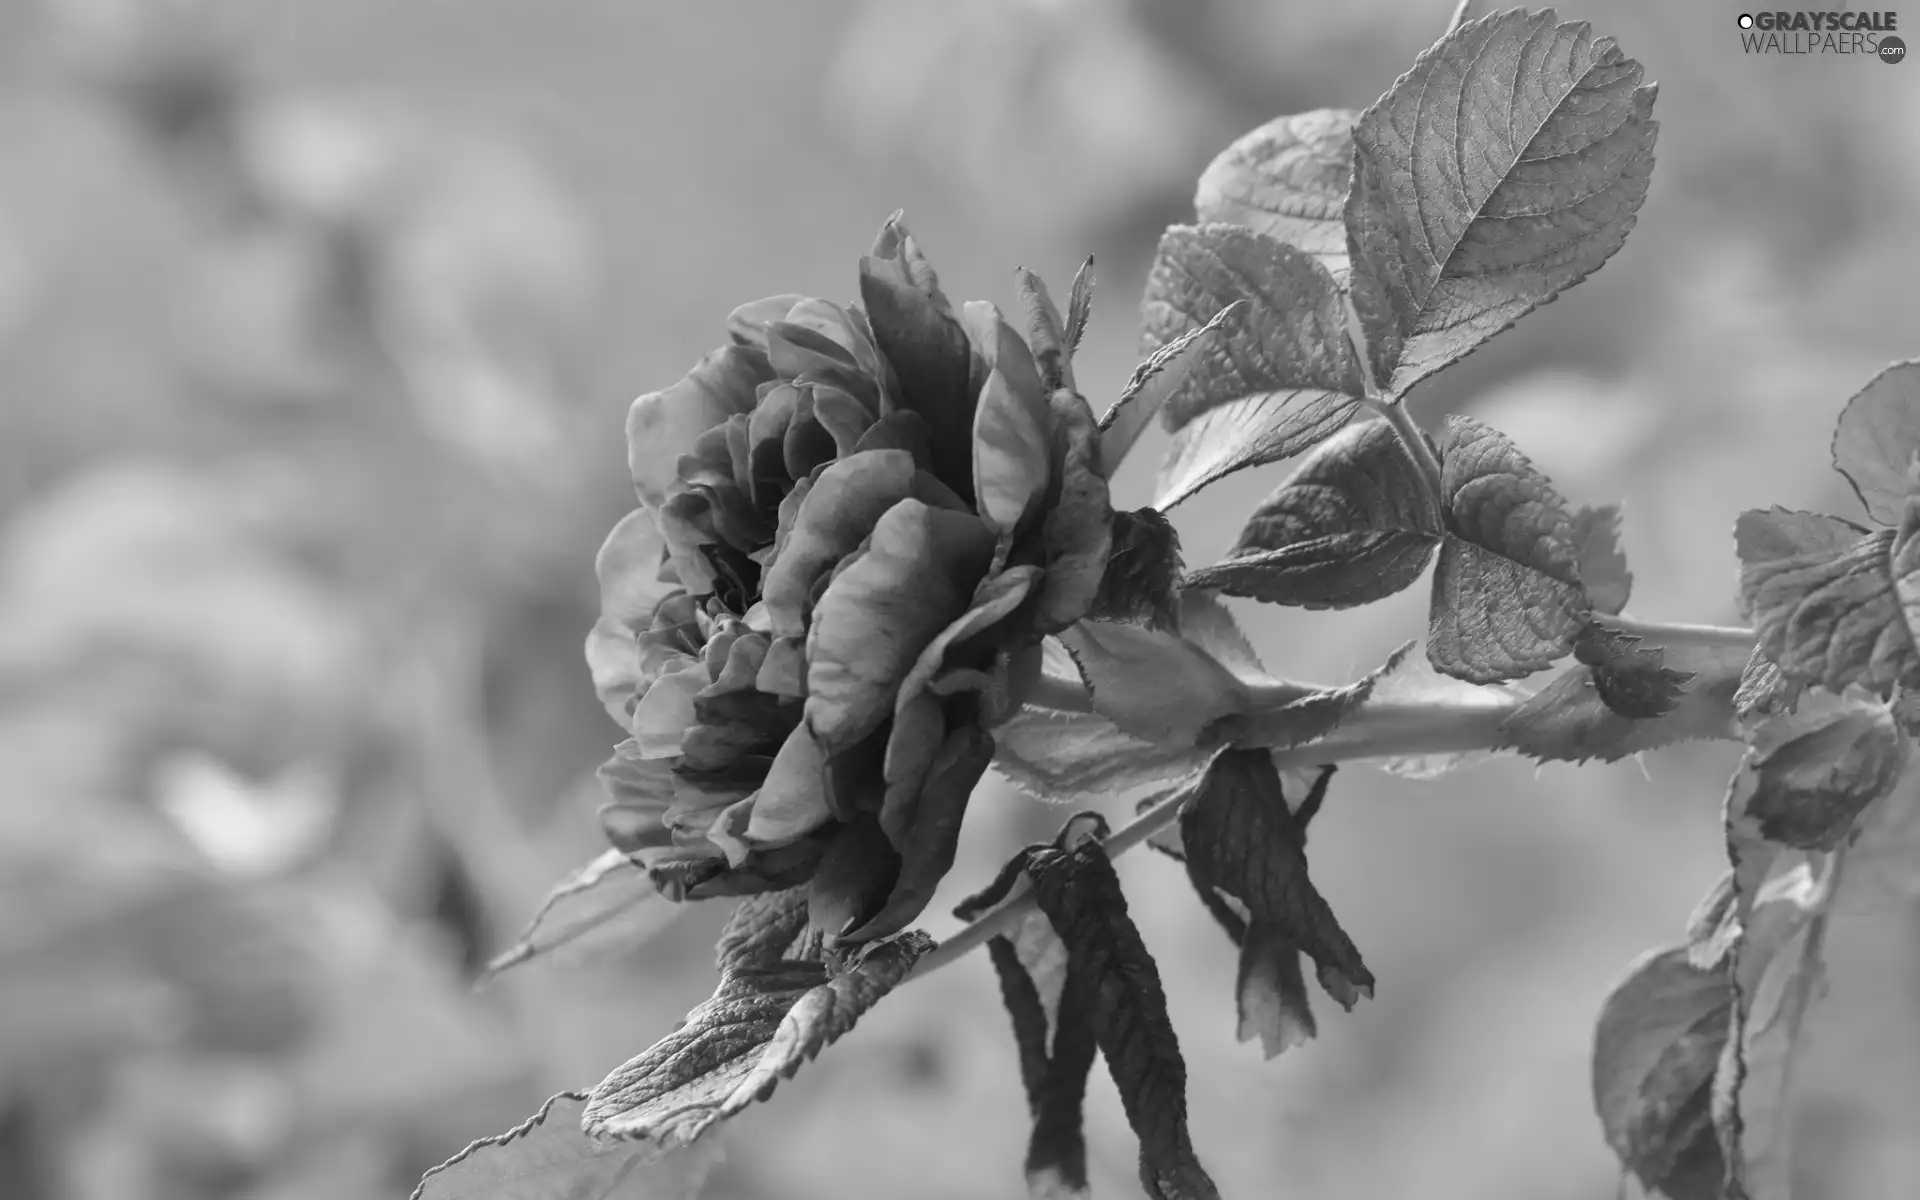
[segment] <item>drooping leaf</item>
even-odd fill
[[[1864,808],[1892,787],[1903,766],[1908,746],[1889,705],[1853,696],[1835,697],[1823,693],[1809,696],[1795,712],[1766,719],[1750,732],[1750,747],[1728,805],[1729,829],[1787,847],[1805,850],[1831,850],[1838,846]]]
[[[914,963],[933,946],[932,940],[917,931],[864,946],[860,954],[835,971],[815,960],[741,962],[724,973],[715,994],[692,1010],[682,1026],[616,1070],[594,1089],[581,1119],[590,1137],[642,1140],[664,1150],[693,1142],[719,1121],[770,1095],[775,1085],[848,1030],[862,1013],[909,973]]]
[[[1548,481],[1503,434],[1467,417],[1451,416],[1440,435],[1441,485],[1447,533],[1435,570],[1427,650],[1434,667],[1446,673],[1480,683],[1516,678],[1547,666],[1569,652],[1590,608],[1578,572],[1579,549],[1565,504]]]
[[[1274,925],[1296,946],[1314,959],[1321,986],[1349,1011],[1363,996],[1371,997],[1375,979],[1309,877],[1303,836],[1291,811],[1270,752],[1258,749],[1230,749],[1218,755],[1182,811],[1180,838],[1190,879],[1201,894],[1218,893],[1245,906],[1250,933],[1256,925]]]
[[[1156,967],[1128,913],[1125,897],[1102,844],[1107,823],[1089,812],[1069,820],[1054,844],[1030,847],[1014,860],[995,885],[962,910],[976,916],[1006,895],[1016,874],[1025,874],[1040,911],[1066,949],[1067,964],[1053,1032],[1054,1055],[1073,1067],[1079,1060],[1071,1053],[1061,1056],[1063,1039],[1081,1038],[1090,1027],[1116,1085],[1128,1120],[1140,1141],[1140,1180],[1147,1195],[1155,1200],[1217,1200],[1218,1191],[1195,1155],[1186,1125],[1186,1072]],[[1043,1115],[1056,1114],[1062,1126],[1078,1124],[1079,1087],[1085,1079],[1063,1070],[1061,1091],[1035,1103],[1037,1143]],[[1035,1039],[1031,1007],[1024,1018],[1023,1043]],[[1077,1136],[1061,1140],[1066,1150],[1078,1149]],[[1030,1182],[1050,1183],[1049,1176],[1029,1172]]]
[[[1886,529],[1856,534],[1844,544],[1839,541],[1849,527],[1835,519],[1774,509],[1745,511],[1736,523],[1736,543],[1741,563],[1740,585],[1743,604],[1755,625],[1762,651],[1788,678],[1838,692],[1854,682],[1882,692],[1915,667],[1914,641],[1903,615],[1891,570],[1896,531]]]
[[[1907,499],[1915,490],[1916,455],[1920,455],[1920,361],[1903,361],[1888,366],[1851,399],[1838,420],[1832,444],[1833,464],[1849,481],[1872,517],[1881,524],[1891,526],[1900,524]]]
[[[1152,351],[1203,325],[1236,301],[1251,300],[1253,305],[1202,348],[1200,357],[1162,409],[1163,422],[1175,433],[1210,409],[1255,397],[1273,398],[1279,406],[1263,406],[1258,423],[1210,424],[1214,436],[1225,440],[1200,446],[1187,439],[1182,454],[1208,459],[1186,490],[1203,486],[1198,477],[1217,478],[1232,470],[1301,453],[1334,429],[1353,411],[1365,386],[1347,334],[1342,297],[1324,266],[1303,252],[1241,226],[1171,227],[1163,237],[1143,303],[1143,350]]]
[[[1220,590],[1230,595],[1311,608],[1344,608],[1373,602],[1411,586],[1425,569],[1443,530],[1441,513],[1419,469],[1387,421],[1374,421],[1352,426],[1321,444],[1288,482],[1268,497],[1254,512],[1225,561],[1189,574],[1188,587]]]
[[[1649,952],[1637,962],[1604,1002],[1596,1027],[1592,1068],[1593,1100],[1609,1147],[1644,1184],[1675,1200],[1718,1200],[1725,1165],[1710,1117],[1713,1080],[1727,1039],[1734,1001],[1732,986],[1723,972],[1692,965],[1684,947]]]
[[[1103,414],[1099,422],[1101,459],[1110,477],[1136,442],[1171,397],[1181,392],[1190,373],[1202,365],[1211,340],[1228,336],[1235,323],[1246,319],[1251,301],[1238,300],[1220,309],[1211,318],[1179,334],[1148,354],[1132,373],[1118,400]]]
[[[514,944],[486,964],[483,979],[538,957],[553,959],[564,947],[576,961],[630,951],[670,924],[683,910],[659,894],[643,868],[618,849],[609,849],[556,885]]]
[[[1322,109],[1276,118],[1241,137],[1215,158],[1200,176],[1194,201],[1198,222],[1244,225],[1315,256],[1337,278],[1347,269],[1347,241],[1343,210],[1351,179],[1353,159],[1353,126],[1360,113],[1347,109]]]
[[[1665,651],[1660,647],[1647,645],[1638,637],[1598,619],[1587,621],[1574,641],[1575,660],[1591,668],[1595,692],[1610,710],[1628,718],[1649,719],[1666,715],[1678,705],[1684,685],[1694,678],[1692,673],[1665,667]]]
[[[1175,633],[1107,622],[1083,622],[1059,634],[1091,693],[1094,708],[1124,732],[1156,745],[1177,748],[1192,747],[1222,719],[1246,711],[1249,699],[1245,686],[1206,652]]]
[[[1552,9],[1531,13],[1515,9],[1467,22],[1426,52],[1354,125],[1354,175],[1345,210],[1352,267],[1351,289],[1378,387],[1396,397],[1598,269],[1624,242],[1648,187],[1658,125],[1650,118],[1656,89],[1641,85],[1642,67],[1583,23],[1560,24]]]
[[[1114,513],[1111,553],[1097,595],[1087,617],[1096,621],[1137,621],[1162,630],[1177,628],[1179,620],[1179,584],[1182,568],[1179,536],[1169,519],[1152,507]]]
[[[1121,731],[1111,720],[1097,713],[1064,713],[1030,705],[995,730],[996,754],[993,765],[1025,792],[1044,800],[1064,803],[1084,797],[1105,796],[1141,787],[1174,785],[1188,779],[1205,765],[1210,752],[1200,748],[1159,746]]]
[[[1573,513],[1573,538],[1578,550],[1578,573],[1596,613],[1619,615],[1630,597],[1632,578],[1625,556],[1619,545],[1620,510],[1617,505],[1581,507]]]
[[[637,1200],[693,1200],[718,1158],[717,1144],[681,1149],[650,1161],[647,1151],[630,1143],[595,1141],[582,1132],[580,1121],[587,1099],[582,1093],[563,1093],[550,1098],[532,1118],[508,1132],[474,1142],[451,1159],[425,1174],[410,1200]]]

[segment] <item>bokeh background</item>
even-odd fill
[[[1447,0],[903,0],[670,4],[607,0],[8,0],[0,4],[0,1195],[10,1200],[349,1200],[406,1194],[422,1170],[645,1047],[709,991],[719,909],[693,908],[644,946],[592,967],[523,969],[476,994],[475,967],[508,942],[550,883],[596,850],[594,769],[619,736],[591,694],[579,648],[594,611],[593,550],[629,506],[621,423],[631,396],[668,383],[714,344],[734,304],[778,291],[853,298],[856,258],[900,206],[956,296],[1010,302],[1016,264],[1064,282],[1091,252],[1101,284],[1079,378],[1101,407],[1134,364],[1138,296],[1157,231],[1189,216],[1193,178],[1232,137],[1282,111],[1369,104],[1443,27]],[[1673,939],[1718,870],[1718,801],[1736,749],[1714,744],[1588,769],[1489,760],[1425,782],[1349,767],[1314,830],[1315,874],[1380,979],[1379,996],[1272,1063],[1232,1039],[1232,952],[1165,861],[1122,860],[1137,920],[1159,958],[1189,1066],[1196,1144],[1229,1197],[1606,1200],[1622,1186],[1590,1110],[1587,1055],[1597,1005],[1637,951]],[[1577,503],[1622,502],[1640,616],[1734,621],[1731,523],[1740,509],[1774,502],[1859,515],[1826,456],[1841,403],[1889,359],[1920,354],[1920,66],[1743,56],[1730,3],[1596,0],[1563,9],[1617,36],[1661,84],[1659,166],[1635,235],[1603,272],[1418,393],[1421,420],[1467,410],[1506,429]],[[719,1200],[1017,1196],[1026,1122],[1008,1030],[984,956],[905,990],[732,1132],[704,1193]],[[1796,1196],[1872,1200],[1920,1190],[1920,906],[1898,890],[1835,928],[1832,989],[1811,1028]],[[1421,627],[1420,589],[1361,614],[1241,611],[1271,668],[1311,679],[1351,679]],[[951,883],[956,895],[1065,816],[988,780]],[[1234,478],[1178,513],[1189,562],[1212,561],[1283,467]],[[1134,1148],[1109,1081],[1097,1074],[1088,1125],[1097,1194],[1135,1196]],[[1146,502],[1157,433],[1118,476],[1117,500]]]

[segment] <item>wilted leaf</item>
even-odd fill
[[[514,944],[487,964],[483,978],[538,957],[551,957],[564,947],[578,960],[635,949],[673,921],[683,910],[658,893],[643,868],[618,849],[609,849],[556,885]]]
[[[1590,607],[1578,574],[1579,549],[1565,504],[1549,483],[1504,435],[1470,418],[1449,417],[1439,442],[1447,532],[1434,577],[1427,650],[1436,669],[1481,684],[1518,677],[1546,667],[1569,651]]]
[[[704,1147],[683,1149],[650,1161],[646,1150],[628,1143],[593,1141],[582,1132],[580,1121],[587,1097],[573,1092],[554,1096],[528,1121],[505,1133],[474,1142],[450,1160],[426,1173],[410,1200],[661,1200],[693,1200],[718,1158],[718,1151]]]
[[[1353,126],[1360,113],[1347,109],[1323,109],[1275,118],[1238,139],[1211,162],[1198,181],[1195,203],[1197,221],[1244,225],[1314,255],[1336,278],[1347,269],[1347,242],[1343,210],[1351,179],[1353,156]]]
[[[1619,545],[1620,510],[1615,504],[1595,507],[1582,507],[1573,514],[1573,539],[1578,551],[1578,572],[1595,612],[1616,616],[1625,607],[1631,592],[1632,578],[1625,556]]]
[[[1835,519],[1774,509],[1744,511],[1736,523],[1736,543],[1741,563],[1741,596],[1766,656],[1789,678],[1838,692],[1855,683],[1883,692],[1915,665],[1914,641],[1903,616],[1891,571],[1895,532],[1883,529],[1856,535],[1843,546],[1838,539],[1848,527]]]
[[[1661,647],[1645,645],[1642,639],[1597,619],[1586,622],[1574,643],[1575,660],[1591,668],[1595,692],[1611,711],[1626,717],[1646,720],[1671,713],[1678,703],[1684,686],[1694,678],[1692,673],[1665,667],[1665,652]]]
[[[1623,244],[1648,188],[1657,126],[1650,117],[1656,89],[1641,86],[1642,67],[1583,23],[1560,24],[1554,11],[1509,10],[1464,24],[1418,58],[1412,69],[1360,117],[1354,129],[1355,169],[1346,209],[1353,298],[1366,338],[1375,381],[1396,397],[1592,273]]]
[[[1100,588],[1087,617],[1094,620],[1141,622],[1158,629],[1178,628],[1180,581],[1182,562],[1178,533],[1164,514],[1152,508],[1114,513],[1112,547]]]
[[[1594,1103],[1609,1147],[1643,1183],[1676,1200],[1717,1200],[1724,1164],[1711,1119],[1712,1084],[1732,1019],[1733,987],[1723,972],[1692,966],[1683,947],[1650,952],[1636,963],[1603,1004],[1596,1028],[1592,1072]]]
[[[1257,507],[1225,561],[1189,574],[1187,585],[1265,601],[1314,608],[1345,608],[1370,603],[1407,588],[1420,577],[1442,535],[1442,517],[1430,488],[1389,422],[1382,420],[1352,426],[1320,445],[1288,482]]]
[[[581,1120],[589,1136],[645,1140],[664,1150],[693,1142],[717,1122],[770,1095],[775,1085],[852,1027],[857,1018],[904,977],[934,943],[917,931],[866,945],[858,956],[836,971],[817,961],[762,961],[738,964],[724,972],[716,993],[691,1011],[681,1027],[609,1075],[593,1092]]]
[[[1203,650],[1172,632],[1106,622],[1083,622],[1059,634],[1091,693],[1094,709],[1128,734],[1167,747],[1190,747],[1222,719],[1245,711],[1250,702],[1244,685]]]
[[[1228,336],[1229,326],[1246,318],[1250,302],[1240,300],[1226,306],[1202,324],[1185,331],[1151,352],[1134,370],[1117,401],[1102,416],[1099,423],[1101,460],[1110,478],[1140,436],[1172,396],[1182,389],[1190,372],[1202,363],[1210,339]],[[1169,507],[1164,503],[1156,502],[1157,507]]]
[[[1890,364],[1849,401],[1838,420],[1832,444],[1833,465],[1847,478],[1872,517],[1882,525],[1893,526],[1901,522],[1907,499],[1915,490],[1916,455],[1920,455],[1920,360]]]
[[[1802,850],[1830,850],[1838,846],[1863,808],[1892,787],[1904,764],[1908,743],[1887,705],[1862,699],[1821,694],[1809,697],[1794,713],[1769,718],[1750,732],[1750,747],[1728,803],[1729,832],[1752,833],[1769,842]]]

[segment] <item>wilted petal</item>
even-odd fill
[[[1039,559],[1046,571],[1035,617],[1041,633],[1050,633],[1068,627],[1085,615],[1097,596],[1111,548],[1112,513],[1107,483],[1100,466],[1097,424],[1083,396],[1064,389],[1053,394],[1051,405],[1054,415],[1054,482],[1047,514],[1039,530]]]
[[[610,844],[629,854],[664,849],[672,844],[671,834],[664,827],[662,817],[673,802],[673,775],[667,761],[643,758],[636,742],[629,740],[618,745],[612,757],[598,769],[597,776],[610,801],[598,810],[602,826]]]
[[[933,638],[966,609],[974,589],[993,558],[994,534],[975,517],[934,508],[909,498],[896,504],[875,524],[867,549],[836,575],[814,610],[807,642],[807,722],[831,752],[860,742],[891,714],[897,689]]]
[[[1008,569],[981,583],[968,609],[938,634],[922,653],[901,685],[896,710],[921,695],[943,667],[950,647],[991,627],[1011,614],[1026,598],[1042,574],[1037,566],[1021,566]]]
[[[910,699],[903,697],[896,709],[883,761],[883,773],[886,789],[881,815],[882,828],[896,848],[904,844],[906,831],[902,818],[911,816],[914,801],[946,737],[946,719],[942,699],[922,691]]]
[[[901,449],[857,453],[834,463],[820,473],[797,507],[790,530],[763,576],[762,593],[772,630],[778,636],[799,636],[806,631],[806,601],[818,579],[836,563],[857,548],[885,512],[911,493],[916,469],[911,454]]]
[[[766,658],[771,639],[766,634],[750,630],[734,640],[718,674],[703,696],[732,692],[754,690],[758,674]],[[742,622],[743,627],[749,623]]]
[[[871,816],[865,816],[840,828],[817,867],[809,888],[809,924],[825,933],[830,945],[868,920],[885,902],[899,875],[899,858]]]
[[[769,326],[766,333],[769,363],[778,376],[790,380],[809,372],[858,373],[858,367],[851,351],[814,329],[798,324],[783,321]]]
[[[600,586],[601,614],[586,639],[585,654],[596,691],[609,714],[625,728],[639,694],[652,677],[645,673],[640,638],[673,585],[660,580],[660,570],[667,546],[651,513],[638,508],[617,523],[596,555],[595,570]]]
[[[755,801],[754,797],[750,795],[726,807],[711,823],[705,833],[706,838],[725,855],[729,866],[735,868],[741,867],[751,856],[754,848],[746,841],[746,831]]]
[[[904,840],[898,843],[901,860],[898,875],[884,906],[864,924],[843,935],[848,940],[870,940],[900,931],[920,915],[954,861],[960,831],[971,794],[990,763],[995,748],[992,737],[971,723],[950,731],[917,796],[900,795],[900,801],[912,811],[882,816],[883,825],[890,824],[904,832]],[[896,799],[890,791],[889,805]]]
[[[879,347],[898,377],[900,407],[919,413],[929,425],[935,473],[970,502],[972,498],[971,437],[976,396],[970,385],[971,356],[968,340],[913,241],[896,222],[889,222],[873,254],[861,261],[861,294]]]
[[[757,385],[773,377],[764,352],[735,344],[709,354],[671,388],[638,397],[630,408],[626,427],[630,470],[638,497],[647,507],[658,508],[676,487],[678,460],[707,431],[735,414],[752,411]]]
[[[836,456],[843,458],[854,453],[862,437],[875,421],[875,414],[848,392],[838,387],[822,383],[811,385],[814,417],[833,438]]]
[[[826,792],[826,760],[822,749],[803,723],[790,733],[777,754],[757,795],[744,837],[754,846],[769,847],[793,843],[831,819]]]
[[[651,684],[635,709],[631,727],[640,756],[649,759],[668,758],[679,755],[685,733],[695,720],[695,697],[709,682],[706,669],[697,659],[687,659],[681,667],[663,674]]]
[[[767,325],[789,319],[789,315],[795,307],[807,302],[807,298],[798,294],[783,294],[743,304],[734,310],[727,319],[727,330],[730,337],[736,344],[765,351],[767,347],[766,334]]]

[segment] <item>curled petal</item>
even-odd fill
[[[663,850],[673,842],[661,819],[673,801],[673,775],[667,761],[643,758],[635,741],[629,740],[618,745],[612,757],[598,769],[597,776],[609,800],[598,812],[608,843],[629,854]]]
[[[791,477],[797,480],[807,478],[816,467],[834,460],[838,454],[837,444],[833,435],[816,415],[813,391],[811,387],[800,389],[788,384],[781,384],[795,393],[795,408],[783,442],[783,464]]]
[[[908,411],[897,411],[884,416],[865,431],[855,447],[855,454],[873,450],[905,450],[912,454],[915,462],[924,468],[932,460],[926,422],[916,413]]]
[[[695,596],[709,595],[715,590],[717,576],[703,548],[719,544],[719,539],[712,529],[711,505],[705,494],[698,492],[681,492],[670,497],[657,511],[657,520],[668,548],[674,574],[689,593]]]
[[[907,838],[909,821],[917,803],[916,798],[947,736],[946,716],[941,698],[923,692],[898,706],[890,731],[884,758],[885,794],[881,811],[882,828],[896,848],[903,847]]]
[[[706,432],[734,415],[752,411],[758,385],[774,377],[763,351],[735,344],[709,354],[672,387],[637,398],[630,408],[626,426],[630,469],[638,498],[649,508],[658,508],[676,488],[680,456]]]
[[[867,549],[838,571],[815,608],[807,640],[807,723],[831,752],[852,747],[876,729],[893,711],[895,693],[929,643],[964,610],[992,559],[995,537],[976,517],[938,509],[908,498],[896,504],[875,524]]]
[[[795,306],[785,319],[821,334],[849,352],[860,371],[876,381],[882,392],[886,391],[885,366],[865,321],[858,312],[824,300],[808,299]]]
[[[935,473],[970,501],[972,488],[971,439],[976,392],[971,381],[973,359],[967,338],[917,247],[897,222],[890,222],[876,246],[876,253],[861,261],[861,293],[879,347],[898,378],[900,407],[917,413],[928,423]]]
[[[818,579],[845,556],[855,550],[886,511],[911,494],[916,470],[912,455],[902,449],[861,452],[837,461],[822,471],[796,507],[790,529],[763,577],[762,593],[773,633],[780,636],[797,636],[805,633],[806,601]]]
[[[798,294],[783,294],[743,304],[729,315],[726,325],[729,336],[735,344],[763,351],[767,349],[766,329],[771,323],[787,320],[796,307],[807,302],[807,298]]]
[[[754,849],[745,838],[755,799],[750,795],[724,808],[704,832],[707,839],[724,854],[730,867],[738,868],[746,863]]]
[[[899,876],[899,858],[871,816],[864,816],[841,827],[819,862],[809,888],[809,923],[824,933],[831,945],[864,923],[884,904]]]
[[[1039,559],[1047,571],[1038,602],[1037,624],[1042,634],[1061,630],[1083,618],[1097,597],[1111,549],[1112,511],[1107,483],[1100,464],[1097,424],[1084,398],[1066,389],[1054,393],[1051,403],[1054,416],[1054,483],[1046,515],[1038,531]]]
[[[783,321],[769,325],[766,332],[769,362],[777,376],[790,380],[809,372],[857,373],[858,368],[851,351],[818,331],[803,325]]]
[[[772,847],[793,843],[827,822],[832,816],[827,800],[826,759],[822,749],[803,723],[795,728],[780,747],[755,798],[751,817],[745,829],[745,839],[756,847]]]
[[[738,636],[732,643],[713,682],[702,696],[754,690],[758,674],[766,658],[771,639],[766,634],[750,630]]]
[[[680,754],[684,735],[695,719],[695,697],[709,682],[705,666],[696,659],[687,659],[681,667],[663,674],[651,684],[635,709],[631,727],[640,756],[649,759],[669,758]]]
[[[769,645],[767,654],[756,677],[755,685],[758,690],[776,696],[799,699],[806,696],[804,636],[776,636]]]
[[[924,692],[945,665],[948,652],[953,646],[991,627],[1006,618],[1025,600],[1043,574],[1037,566],[1021,566],[1008,569],[982,582],[966,611],[940,632],[921,654],[900,687],[896,712]]]
[[[833,439],[836,457],[843,458],[854,454],[862,437],[874,423],[875,414],[845,389],[823,383],[818,383],[811,386],[814,417]]]
[[[645,672],[640,638],[673,586],[660,578],[666,544],[653,517],[646,509],[636,509],[616,524],[596,556],[595,571],[600,583],[601,614],[586,639],[585,652],[595,690],[609,714],[625,728],[639,695],[652,678]]]
[[[890,824],[903,835],[895,841],[901,858],[897,877],[884,906],[865,923],[842,936],[847,940],[865,941],[898,932],[920,916],[946,872],[952,867],[966,808],[973,791],[992,759],[995,745],[991,736],[970,723],[950,731],[917,794],[888,792],[890,805],[897,800],[907,811],[881,815],[883,828]]]

